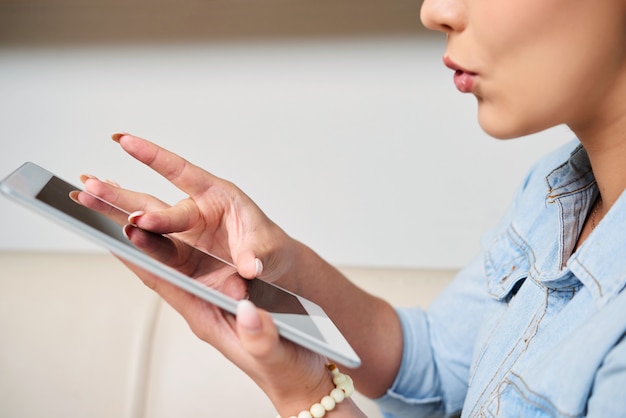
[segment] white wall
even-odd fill
[[[573,136],[562,127],[531,138],[502,142],[487,137],[476,124],[474,99],[456,92],[451,75],[440,63],[444,45],[439,38],[413,37],[405,38],[243,43],[216,43],[189,45],[84,48],[0,49],[0,177],[29,159],[74,182],[81,173],[89,173],[156,194],[173,203],[182,195],[125,155],[109,138],[111,133],[124,130],[153,140],[223,177],[234,181],[250,194],[275,221],[336,264],[351,265],[434,267],[460,267],[478,251],[480,235],[499,218],[526,169],[536,157]],[[2,198],[0,202],[0,250],[96,251],[91,244]]]

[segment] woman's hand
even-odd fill
[[[151,245],[144,231],[167,234],[228,261],[235,265],[238,272],[244,278],[262,277],[267,280],[276,280],[289,271],[297,244],[263,214],[259,208],[240,190],[231,183],[217,177],[153,143],[127,134],[112,136],[125,151],[163,176],[189,196],[173,207],[152,196],[124,189],[111,182],[104,182],[89,176],[83,176],[86,191],[131,213],[125,231],[129,239],[141,246]],[[280,337],[271,317],[267,312],[256,308],[248,301],[240,302],[236,319],[231,315],[133,264],[123,261],[143,281],[183,316],[198,337],[214,346],[252,378],[265,392],[284,416],[290,416],[318,401],[334,387],[325,366],[326,359]],[[226,283],[236,283],[226,292],[235,297],[241,297],[244,286],[238,286],[232,275],[216,280],[220,273],[220,266],[197,278],[210,286],[219,287]],[[167,259],[167,263],[184,271],[190,255],[172,246],[156,256]],[[333,414],[340,416],[341,409],[349,416],[355,416],[357,409],[351,402],[346,402]],[[89,194],[75,198],[88,206]]]
[[[233,263],[244,278],[251,278],[261,276],[266,280],[272,281],[280,277],[289,267],[290,253],[293,249],[292,240],[263,213],[249,197],[233,184],[215,176],[177,155],[146,140],[130,135],[117,134],[112,137],[126,152],[164,177],[185,193],[188,197],[172,206],[152,196],[123,189],[109,182],[102,182],[89,177],[84,178],[86,190],[131,213],[130,221],[142,229],[163,234],[175,233],[178,238],[192,245]]]

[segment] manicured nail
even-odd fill
[[[256,265],[255,273],[255,277],[259,277],[262,274],[263,270],[263,264],[261,260],[257,258],[255,260],[255,267]]]
[[[111,137],[113,141],[114,141],[118,143],[120,142],[121,137],[125,135],[125,133],[114,133]]]
[[[92,179],[97,179],[97,177],[89,174],[82,174],[80,177],[80,181],[84,184],[87,180]]]
[[[126,226],[125,224],[122,230],[122,231],[126,239],[130,240],[130,238],[128,230],[131,228],[133,228],[133,225],[127,224]]]
[[[251,301],[247,300],[242,300],[238,302],[237,309],[237,321],[240,327],[248,333],[253,334],[259,333],[262,329],[261,321],[255,306]]]
[[[137,219],[141,216],[145,214],[145,212],[143,211],[135,211],[128,216],[128,222],[133,226],[137,226],[136,223]]]
[[[78,204],[81,204],[79,200],[78,199],[78,195],[80,192],[76,190],[69,192],[69,196],[71,200]]]

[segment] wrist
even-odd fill
[[[313,283],[319,284],[320,280],[331,279],[332,281],[333,274],[329,274],[331,271],[337,273],[333,267],[323,259],[312,249],[299,241],[292,239],[289,250],[290,263],[288,267],[276,282],[278,285],[295,293],[304,296],[312,290],[307,287]]]
[[[291,412],[299,410],[298,414],[290,415],[281,415],[279,414],[277,418],[287,417],[292,418],[321,418],[326,416],[330,411],[345,412],[351,410],[358,411],[358,409],[349,399],[354,392],[354,385],[352,379],[347,375],[340,372],[336,365],[330,364],[325,366],[328,370],[325,387],[326,387],[325,395],[319,397],[318,401],[311,404],[305,402],[306,407],[300,409],[294,408],[295,405],[282,406],[279,412],[283,413],[283,409]],[[306,398],[311,398],[311,391],[307,391]],[[354,416],[355,414],[346,415],[341,414],[347,416]]]

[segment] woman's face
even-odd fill
[[[424,0],[421,13],[422,21],[428,28],[444,32],[449,36],[443,62],[455,71],[455,83],[461,91],[473,93],[478,100],[478,117],[483,130],[496,137],[507,138],[529,134],[566,122],[574,130],[596,129],[591,126],[612,117],[612,112],[624,114],[626,103],[626,0]]]

